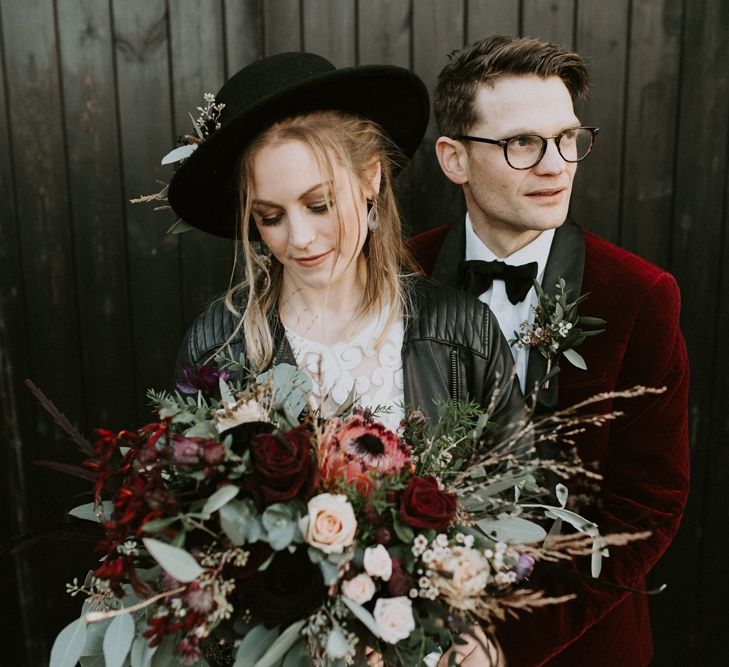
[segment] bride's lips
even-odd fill
[[[294,258],[295,262],[300,266],[305,267],[313,267],[318,265],[326,261],[332,251],[332,250],[327,251],[327,252],[316,255],[312,255],[304,257],[298,257]]]

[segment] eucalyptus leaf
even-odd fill
[[[299,639],[295,645],[290,649],[283,660],[282,667],[308,667],[313,666],[306,642],[302,639]]]
[[[279,633],[277,628],[269,629],[261,624],[254,627],[246,634],[237,649],[235,661],[232,667],[253,667],[258,659],[264,654],[277,638]]]
[[[256,662],[254,667],[273,667],[278,664],[288,651],[298,640],[300,636],[300,632],[306,623],[306,619],[294,623],[287,628],[281,634],[268,649],[264,655]]]
[[[202,509],[201,513],[205,516],[209,518],[214,512],[219,510],[234,498],[237,496],[240,490],[236,485],[228,484],[221,487],[210,496]]]
[[[365,608],[344,595],[340,598],[356,618],[366,626],[375,637],[380,638],[380,633],[373,615]]]
[[[196,228],[183,220],[179,219],[165,231],[168,234],[178,234],[187,232],[195,230]]]
[[[563,351],[563,353],[566,359],[575,366],[583,370],[587,370],[587,366],[585,361],[583,357],[577,352],[573,349],[567,349]]]
[[[150,663],[158,648],[158,646],[150,647],[149,642],[150,640],[140,633],[134,639],[131,650],[131,667],[149,667]]]
[[[196,120],[193,115],[189,112],[188,113],[188,114],[192,122],[194,128],[198,136],[201,140],[204,140],[204,135]]]
[[[292,416],[295,421],[305,406],[312,387],[311,380],[300,370],[295,366],[283,363],[277,365],[257,377],[256,381],[260,384],[266,384],[270,379],[273,389],[274,407],[279,409]]]
[[[261,521],[267,533],[267,539],[272,548],[277,551],[281,551],[290,545],[298,534],[300,535],[298,527],[298,516],[288,505],[281,503],[276,503],[266,508],[261,517]]]
[[[236,400],[228,384],[222,376],[219,379],[219,388],[222,402],[227,405],[235,404]]]
[[[106,519],[98,517],[95,508],[98,506],[94,503],[86,503],[88,504],[81,505],[69,510],[68,514],[77,518],[88,520],[93,522],[100,523]],[[103,517],[109,517],[113,509],[113,503],[110,501],[102,501],[101,506]]]
[[[161,161],[161,165],[172,164],[188,158],[198,148],[197,144],[187,144],[172,150],[163,157]]]
[[[557,507],[544,506],[546,510],[545,514],[548,518],[559,519],[565,521],[581,532],[595,536],[599,535],[598,529],[596,524],[574,512],[563,508]]]
[[[173,546],[152,538],[143,538],[144,545],[152,556],[161,566],[166,572],[179,581],[183,583],[188,583],[193,581],[201,575],[203,570],[191,554],[183,549]]]
[[[154,519],[144,523],[142,526],[142,531],[146,533],[157,533],[181,519],[178,515],[173,517],[169,517],[162,519]]]
[[[220,509],[219,514],[221,528],[225,534],[235,546],[240,546],[247,542],[254,542],[260,540],[263,534],[263,528],[255,513],[255,506],[249,501],[232,500]]]
[[[93,655],[80,656],[78,665],[81,667],[105,667],[105,660],[103,654],[97,654]]]
[[[178,638],[176,635],[167,635],[158,647],[156,653],[153,655],[150,667],[179,667],[179,664],[175,655],[174,651]]]
[[[564,484],[558,483],[555,488],[556,497],[561,507],[565,508],[568,498],[569,494],[568,489]]]
[[[103,639],[111,620],[105,620],[87,625],[85,644],[81,656],[83,657],[103,655]],[[92,610],[92,606],[84,604],[83,607],[82,616]]]
[[[83,618],[79,618],[66,626],[57,636],[52,647],[50,659],[49,667],[76,667],[85,645],[87,632],[87,624]]]
[[[336,583],[339,578],[339,570],[336,564],[324,558],[319,564],[324,580],[325,585],[330,586]]]
[[[218,435],[218,432],[213,421],[208,420],[197,423],[185,432],[185,436],[190,437],[200,437],[210,439],[217,439]]]
[[[510,516],[496,519],[482,519],[477,521],[477,525],[483,530],[486,535],[498,541],[503,541],[509,543],[532,543],[542,541],[546,536],[546,532],[542,527],[535,523],[519,517]]]
[[[114,618],[110,624],[104,636],[103,645],[103,650],[106,667],[122,667],[131,648],[135,633],[135,623],[130,613],[124,613]]]

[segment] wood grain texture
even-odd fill
[[[133,404],[128,399],[133,390],[133,378],[128,371],[134,364],[131,333],[127,316],[129,304],[124,215],[115,95],[115,85],[111,23],[108,5],[87,0],[67,0],[58,14],[58,26],[68,158],[71,219],[76,249],[74,260],[77,285],[88,420],[90,424],[120,427],[134,416]]]
[[[566,47],[571,47],[573,44],[574,28],[575,0],[522,0],[522,35],[554,42]]]
[[[483,38],[489,35],[500,34],[510,34],[515,35],[519,34],[520,20],[520,1],[514,0],[505,2],[501,0],[467,0],[467,33],[466,42],[469,43]]]
[[[408,209],[408,224],[414,233],[458,220],[464,215],[465,209],[461,188],[449,182],[441,173],[436,160],[434,148],[438,133],[431,113],[431,120],[423,141],[414,158],[409,176],[412,184]],[[433,91],[438,74],[447,61],[447,54],[463,46],[465,14],[463,0],[449,0],[442,2],[423,0],[413,5],[413,71],[424,80],[432,97]]]
[[[712,650],[726,632],[725,618],[729,618],[729,582],[721,562],[708,554],[725,553],[729,546],[726,523],[729,501],[726,482],[729,475],[726,397],[728,393],[727,372],[729,364],[724,337],[729,316],[726,292],[729,287],[727,198],[729,178],[727,115],[729,107],[729,83],[723,73],[729,71],[729,55],[726,46],[729,35],[729,6],[716,0],[703,0],[686,4],[681,56],[681,81],[675,161],[675,178],[672,189],[673,225],[664,231],[670,243],[670,261],[683,293],[682,320],[691,359],[691,391],[693,492],[682,530],[669,555],[660,563],[656,576],[670,583],[671,600],[659,607],[659,599],[654,603],[654,621],[664,641],[657,654],[657,664],[692,664],[717,664],[718,656]],[[686,610],[680,615],[701,620],[687,625],[675,613],[677,603]]]
[[[411,37],[411,7],[409,2],[393,2],[389,0],[368,0],[364,2],[360,0],[358,7],[358,64],[390,64],[410,68]]]
[[[591,93],[587,103],[576,103],[576,112],[583,124],[601,128],[594,149],[590,156],[579,165],[570,209],[579,223],[613,242],[617,242],[619,237],[625,98],[627,39],[625,27],[628,22],[629,0],[606,3],[599,0],[581,0],[579,7],[575,47],[586,60],[591,80]]]
[[[625,143],[625,159],[623,169],[622,222],[620,240],[622,246],[666,268],[669,260],[671,229],[670,225],[675,155],[682,6],[670,0],[634,0],[632,5]]]
[[[270,55],[281,52],[302,50],[302,29],[301,4],[299,0],[264,0],[263,6],[264,10],[263,18],[264,44],[265,55]]]
[[[226,78],[263,55],[263,0],[223,0],[227,71]]]
[[[224,63],[225,59],[224,46],[223,8],[219,0],[179,0],[169,5],[170,43],[172,74],[174,136],[194,133],[190,113],[196,119],[200,113],[197,107],[204,107],[203,96],[206,92],[216,93],[225,81]],[[206,304],[226,290],[232,263],[232,243],[196,230],[180,235],[180,266],[179,287],[181,292],[184,330],[189,326]],[[164,216],[171,224],[177,219],[173,212],[164,212]],[[179,341],[184,336],[181,330]],[[168,373],[174,372],[171,366]]]
[[[163,0],[124,2],[117,0],[113,4],[113,12],[123,173],[123,191],[126,199],[157,191],[160,181],[169,182],[172,167],[160,167],[160,160],[173,146],[170,69],[166,6]],[[147,206],[129,204],[126,209],[129,268],[130,312],[135,354],[135,390],[140,418],[148,413],[144,393],[147,388],[168,386],[183,328],[180,292],[179,238],[163,233],[169,225],[164,216]]]
[[[356,60],[356,45],[357,39],[355,5],[354,0],[316,0],[312,2],[305,2],[303,6],[303,49],[310,52],[316,53],[330,60],[337,68],[353,66]]]

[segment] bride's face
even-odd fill
[[[334,179],[331,184],[321,172],[315,155],[307,145],[297,139],[267,144],[259,149],[252,162],[252,185],[251,202],[253,218],[262,239],[279,262],[283,265],[285,277],[295,285],[316,288],[332,286],[356,275],[359,262],[363,260],[362,249],[367,233],[367,213],[366,196],[350,176],[346,168],[330,156]]]

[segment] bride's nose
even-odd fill
[[[302,216],[298,215],[291,216],[289,230],[289,243],[294,247],[304,249],[311,245],[316,238],[316,232],[313,224]]]

